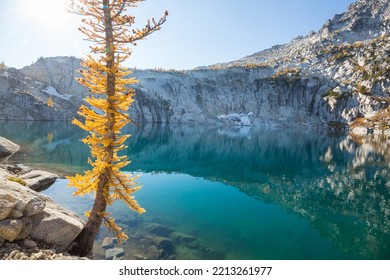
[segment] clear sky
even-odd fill
[[[326,20],[338,13],[342,13],[355,0],[189,0],[147,0],[139,5],[133,12],[139,25],[144,24],[148,18],[159,18],[165,10],[169,10],[169,17],[161,30],[153,34],[133,48],[133,54],[126,66],[142,69],[159,67],[167,69],[186,69],[239,59],[277,44],[287,43],[297,36],[319,30]],[[64,8],[64,0],[0,0],[0,61],[4,61],[6,65],[19,68],[36,61],[39,57],[62,56],[84,57],[88,52],[88,44],[77,29],[80,24],[81,16],[67,13]]]

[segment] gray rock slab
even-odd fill
[[[20,146],[16,144],[5,138],[1,137],[0,138],[0,158],[7,157],[18,151],[20,148]]]
[[[29,188],[36,191],[41,191],[46,189],[49,187],[55,182],[58,177],[56,174],[44,171],[37,170],[33,170],[31,171],[26,173],[18,177],[23,180],[24,180]]]

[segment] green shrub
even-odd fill
[[[16,177],[8,177],[7,180],[18,183],[21,185],[26,186],[27,184],[23,179]]]
[[[369,88],[365,87],[367,86],[362,85],[359,83],[356,88],[356,91],[361,94],[366,95],[370,94],[370,92]]]
[[[332,89],[331,89],[326,92],[322,94],[322,97],[333,97],[338,100],[338,99],[342,99],[340,98],[344,97],[344,93],[342,92],[337,92]]]

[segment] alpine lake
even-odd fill
[[[127,142],[128,149],[124,152],[132,162],[124,171],[140,176],[137,180],[142,187],[135,195],[137,202],[148,211],[141,215],[133,212],[121,202],[117,202],[107,210],[130,238],[125,243],[113,245],[124,250],[121,259],[174,259],[293,260],[390,259],[390,139],[378,136],[362,137],[312,129],[171,125],[150,124],[143,127],[130,125],[125,132],[132,135]],[[49,196],[59,204],[83,216],[92,207],[93,195],[73,196],[74,188],[67,187],[65,176],[81,172],[90,168],[87,161],[90,156],[88,147],[80,141],[86,134],[76,126],[62,122],[28,122],[0,121],[0,135],[20,145],[21,150],[7,160],[6,164],[22,164],[60,174],[62,178],[42,193]],[[105,259],[105,251],[102,247],[103,238],[111,236],[103,226],[96,240],[94,252],[96,259]]]

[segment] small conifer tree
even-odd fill
[[[47,106],[49,107],[53,107],[54,103],[52,97],[49,97],[47,100]]]
[[[95,197],[92,209],[87,214],[88,219],[85,226],[69,250],[73,255],[86,256],[91,254],[96,235],[102,223],[121,241],[127,239],[126,235],[110,216],[106,212],[106,207],[118,199],[124,201],[131,209],[143,214],[145,210],[139,206],[133,195],[140,188],[136,182],[136,177],[122,172],[122,168],[129,164],[127,157],[117,153],[125,148],[124,144],[129,135],[121,135],[121,129],[130,122],[128,110],[133,101],[134,88],[127,89],[127,85],[136,84],[136,78],[128,78],[132,72],[122,66],[121,63],[128,59],[131,53],[129,45],[135,46],[137,42],[159,29],[166,20],[167,13],[157,22],[153,19],[140,29],[132,29],[136,18],[128,14],[128,10],[135,7],[145,0],[78,0],[73,2],[72,10],[82,15],[85,26],[81,27],[80,31],[85,35],[87,40],[93,43],[90,47],[91,53],[83,61],[84,70],[80,70],[82,77],[77,80],[84,86],[88,87],[91,95],[84,100],[91,106],[81,106],[78,113],[84,120],[76,119],[72,122],[89,133],[82,141],[90,147],[91,157],[89,161],[92,169],[68,178],[69,185],[77,188],[76,195],[81,195],[94,192]]]

